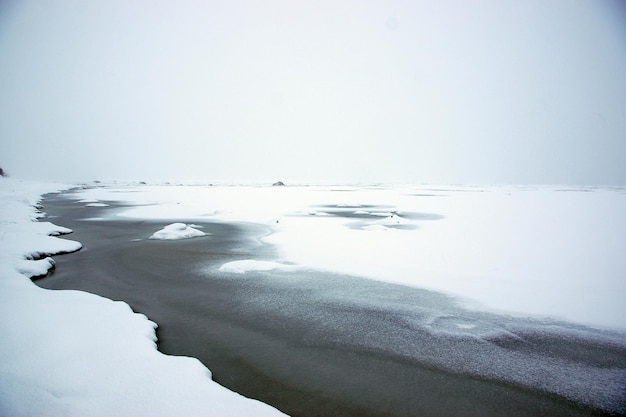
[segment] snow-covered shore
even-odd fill
[[[270,406],[229,391],[211,380],[211,372],[195,358],[167,356],[156,350],[155,324],[141,314],[134,313],[127,304],[79,291],[52,291],[41,289],[31,282],[30,277],[45,274],[54,264],[48,256],[80,249],[80,243],[50,236],[71,232],[65,228],[48,223],[37,223],[38,212],[35,208],[43,194],[68,189],[71,185],[20,181],[0,178],[0,358],[0,415],[5,416],[201,416],[274,416],[285,415]]]

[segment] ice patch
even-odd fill
[[[175,240],[206,236],[207,234],[194,228],[195,225],[189,225],[182,223],[173,223],[156,232],[149,237],[149,239],[160,240]]]
[[[393,216],[393,213],[389,212],[372,212],[370,213],[372,216],[383,217],[389,217]]]
[[[49,222],[38,222],[33,224],[33,228],[37,230],[39,234],[51,236],[58,236],[72,233],[73,231],[70,229],[65,227],[59,226]]]
[[[242,274],[253,271],[269,271],[273,270],[288,271],[293,271],[299,268],[294,265],[289,265],[271,261],[245,260],[240,260],[227,263],[223,265],[219,268],[219,271],[238,274]]]
[[[413,223],[397,215],[393,214],[390,215],[380,220],[375,221],[374,224],[376,224],[386,226],[409,225]]]
[[[81,203],[85,205],[85,207],[105,207],[109,206],[109,204],[103,203],[98,199],[92,198],[87,198],[76,201],[77,203]]]
[[[372,231],[388,231],[392,229],[380,224],[373,224],[371,225],[363,226],[362,228],[363,230]]]
[[[264,242],[276,244],[281,258],[290,263],[449,293],[471,300],[486,308],[514,313],[561,318],[594,326],[624,329],[626,282],[623,278],[626,270],[622,252],[626,244],[626,199],[622,189],[598,189],[594,192],[556,192],[549,187],[443,187],[421,186],[337,189],[330,187],[291,187],[279,190],[268,187],[196,187],[148,186],[128,187],[91,188],[78,191],[79,198],[122,202],[135,205],[116,216],[149,219],[189,219],[259,223],[269,225],[274,233],[264,238]],[[396,229],[393,233],[376,233],[385,229],[379,226]],[[354,213],[361,210],[370,212],[366,214]],[[372,212],[388,216],[373,216]]]
[[[330,214],[323,212],[322,212],[315,210],[309,210],[307,213],[308,215],[313,216],[327,216]]]

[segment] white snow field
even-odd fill
[[[230,391],[212,381],[210,371],[196,359],[164,355],[156,350],[155,324],[142,315],[134,313],[127,304],[79,291],[53,291],[41,289],[31,282],[30,277],[44,274],[55,263],[47,256],[80,249],[80,243],[49,236],[71,231],[49,223],[35,223],[38,213],[35,208],[42,194],[67,189],[69,185],[29,182],[0,178],[0,359],[0,415],[14,417],[25,416],[98,416],[275,416],[284,415],[274,408]]]
[[[84,189],[74,195],[78,199],[117,202],[131,202],[133,206],[115,215],[135,218],[265,223],[273,232],[263,238],[266,243],[275,244],[280,254],[278,259],[265,260],[298,267],[327,270],[444,292],[458,297],[467,307],[533,316],[545,316],[601,328],[626,330],[626,265],[626,188],[615,187],[505,186],[498,187],[444,186],[347,187],[319,186],[275,187],[248,186],[115,186]],[[275,264],[255,264],[247,263],[224,265],[225,270],[242,273],[249,269],[268,268]]]

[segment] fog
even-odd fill
[[[286,182],[343,182],[626,184],[626,7],[619,0],[441,1],[176,1],[55,1],[0,1],[0,166],[16,178],[60,180],[282,180]]]

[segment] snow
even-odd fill
[[[223,264],[219,269],[220,271],[225,272],[238,274],[242,274],[253,271],[269,271],[273,270],[288,271],[293,271],[297,269],[297,266],[284,264],[276,262],[270,261],[246,260],[240,260]]]
[[[22,274],[28,277],[35,277],[42,276],[46,275],[49,271],[55,267],[55,261],[50,256],[45,258],[36,260],[22,259],[17,260],[14,265],[17,271]]]
[[[180,236],[198,227],[181,221],[253,222],[266,225],[270,232],[262,240],[276,246],[276,259],[243,259],[221,265],[220,272],[233,277],[252,272],[321,269],[444,292],[476,310],[495,310],[522,315],[555,317],[600,328],[625,329],[626,265],[622,250],[626,245],[626,188],[503,187],[418,186],[351,188],[316,187],[186,186],[130,186],[118,185],[79,190],[71,195],[84,202],[124,203],[122,207],[97,212],[101,219],[121,217],[175,222],[156,233]],[[50,255],[81,249],[79,243],[50,236],[72,232],[51,223],[36,223],[39,195],[69,186],[0,180],[0,357],[0,415],[140,415],[280,415],[275,409],[231,392],[212,382],[209,370],[194,359],[162,355],[155,348],[155,324],[123,303],[76,291],[49,291],[38,288],[24,276],[42,275],[55,264]],[[509,377],[545,389],[563,386],[574,393],[587,392],[589,381],[611,381],[590,396],[598,396],[623,382],[623,370],[575,368],[578,364],[548,363]],[[434,311],[431,317],[409,316],[407,323],[417,329],[479,339],[508,334],[506,328],[476,318],[480,313],[457,315]],[[564,371],[547,388],[545,375],[533,372],[554,367]],[[509,362],[493,366],[523,370],[523,361],[514,366]],[[467,367],[482,365],[480,359],[470,358]],[[616,334],[616,344],[624,344],[623,332]],[[580,375],[590,375],[583,383]]]
[[[385,232],[391,230],[390,228],[385,226],[381,224],[369,224],[371,225],[363,226],[362,228],[363,230],[374,231],[381,232],[379,231]]]
[[[198,230],[190,225],[182,223],[173,223],[156,232],[149,237],[149,239],[162,240],[175,240],[206,236],[204,232]]]
[[[523,315],[552,317],[601,328],[626,329],[626,279],[626,259],[623,255],[626,239],[626,190],[620,187],[504,186],[425,186],[355,187],[346,188],[305,186],[284,188],[252,186],[154,186],[103,187],[83,190],[75,198],[132,203],[133,207],[117,212],[116,216],[151,219],[191,219],[233,222],[251,222],[265,224],[273,232],[262,240],[277,246],[279,257],[268,261],[292,264],[307,268],[327,270],[439,291],[456,296],[469,307]],[[355,211],[368,211],[372,219],[361,214],[355,219]]]
[[[408,225],[412,224],[412,222],[394,214],[391,214],[378,221],[373,222],[374,225],[392,226],[403,225]]]
[[[42,194],[68,189],[70,185],[16,181],[12,179],[0,179],[0,358],[0,416],[175,416],[276,416],[284,414],[269,406],[230,391],[212,381],[210,371],[196,359],[163,355],[156,350],[155,324],[141,314],[134,313],[127,304],[79,291],[51,291],[38,288],[27,276],[41,275],[55,264],[50,257],[34,260],[29,259],[81,249],[78,242],[52,237],[47,235],[69,233],[68,229],[48,223],[34,223],[38,216],[35,208]]]

